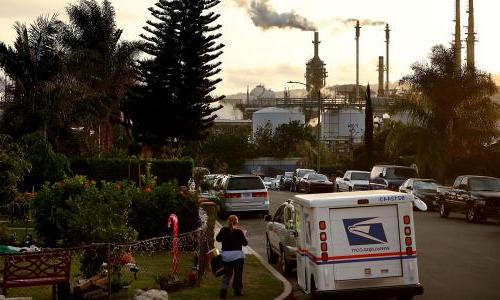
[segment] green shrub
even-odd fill
[[[33,187],[38,190],[45,182],[55,182],[63,179],[63,178],[71,175],[70,163],[68,159],[65,155],[56,153],[53,150],[51,145],[45,140],[41,134],[35,133],[23,137],[22,142],[26,148],[26,157],[32,166],[31,171],[24,178],[22,185],[23,189],[31,191]]]
[[[83,175],[90,179],[98,181],[104,180],[109,181],[115,181],[128,180],[138,182],[141,175],[145,174],[146,163],[151,162],[151,171],[158,179],[160,183],[176,180],[179,185],[187,185],[189,180],[192,176],[193,170],[193,163],[192,159],[175,159],[167,160],[161,159],[143,160],[116,158],[75,158],[71,160],[71,168],[75,174]],[[140,167],[140,175],[139,172],[139,165]]]
[[[181,192],[176,184],[172,183],[164,183],[151,189],[145,188],[146,192],[137,190],[132,197],[132,212],[130,216],[130,224],[138,231],[140,240],[153,237],[164,236],[168,233],[171,234],[167,229],[167,222],[169,217],[173,212],[177,215],[179,222],[179,232],[186,232],[194,230],[199,227],[198,207],[198,196],[194,194],[190,194]]]

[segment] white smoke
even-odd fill
[[[309,20],[293,11],[282,13],[277,12],[273,6],[269,2],[269,0],[252,0],[249,4],[249,0],[234,0],[238,6],[245,8],[255,26],[259,27],[265,30],[275,27],[278,28],[293,28],[305,31],[312,31],[316,30],[316,26]]]
[[[346,25],[353,24],[355,24],[357,20],[358,21],[359,21],[361,26],[381,26],[385,24],[385,22],[383,21],[367,19],[362,19],[348,18],[348,19],[337,17],[339,18],[335,18],[335,21]]]

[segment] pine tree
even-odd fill
[[[219,15],[209,11],[218,4],[220,0],[160,0],[149,10],[156,21],[148,21],[145,29],[149,34],[141,36],[145,40],[144,51],[152,58],[139,62],[139,80],[141,84],[134,89],[128,111],[133,131],[140,142],[153,145],[163,145],[202,138],[206,129],[212,125],[216,115],[213,113],[221,107],[212,107],[211,104],[224,98],[211,95],[221,78],[213,79],[220,71],[220,62],[215,62],[222,53],[223,45],[216,41],[222,35],[217,32],[221,26],[212,24],[218,19]]]

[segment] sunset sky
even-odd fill
[[[426,59],[431,47],[436,44],[450,44],[454,30],[454,0],[312,0],[258,0],[259,7],[281,14],[293,12],[305,18],[317,27],[321,39],[320,57],[326,62],[329,75],[327,85],[350,83],[355,82],[355,47],[353,23],[343,21],[353,18],[387,22],[391,25],[391,81],[397,81],[401,76],[410,72],[410,66],[413,62]],[[251,87],[261,83],[275,90],[282,90],[289,80],[304,81],[305,62],[313,56],[312,32],[286,28],[273,28],[263,29],[253,23],[249,10],[252,0],[223,0],[216,10],[222,15],[219,21],[223,25],[221,42],[226,45],[222,59],[223,64],[222,83],[218,86],[217,93],[245,92],[247,84]],[[500,72],[500,37],[498,33],[500,26],[500,0],[475,0],[477,41],[476,48],[476,63],[479,68],[496,75]],[[57,13],[62,20],[66,20],[65,6],[76,1],[58,0],[0,0],[0,41],[12,45],[15,35],[12,25],[16,21],[30,23],[37,15]],[[363,26],[361,33],[361,66],[360,83],[377,83],[376,67],[379,55],[385,55],[385,49],[383,25]],[[138,39],[146,20],[151,18],[147,10],[156,0],[111,0],[116,10],[118,26],[124,30],[124,39]],[[467,0],[462,0],[462,26],[467,25]],[[461,38],[465,39],[465,27]],[[289,88],[300,88],[293,85]]]

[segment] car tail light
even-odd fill
[[[410,246],[412,243],[412,241],[411,237],[407,237],[406,236],[405,241],[406,246]]]
[[[268,192],[253,192],[252,195],[252,197],[266,197],[268,196]]]
[[[241,193],[225,193],[224,196],[226,198],[241,198]]]
[[[406,255],[412,255],[413,253],[413,248],[411,247],[407,247],[406,250]]]
[[[369,204],[369,200],[367,199],[360,199],[357,201],[358,205],[367,204]]]
[[[326,252],[322,252],[321,257],[322,261],[328,261],[328,253]]]
[[[320,230],[325,230],[326,228],[326,223],[325,221],[321,221],[320,220],[319,225]]]
[[[410,217],[409,215],[405,215],[403,218],[404,225],[405,224],[407,225],[410,224]]]
[[[327,243],[326,242],[322,242],[321,245],[321,251],[326,251],[324,252],[328,251]]]
[[[405,235],[409,236],[410,234],[411,236],[411,227],[406,226],[404,230],[405,231]]]
[[[321,232],[320,235],[320,240],[322,241],[326,241],[327,239],[327,237],[325,232]]]

